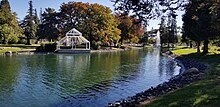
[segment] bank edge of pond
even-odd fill
[[[43,54],[54,54],[57,52],[45,52],[31,51],[19,51],[15,52],[11,51],[8,51],[4,53],[0,53],[1,57],[2,56],[6,55],[5,56],[20,55],[28,55]],[[101,53],[116,52],[122,51],[133,50],[142,49],[146,47],[130,47],[132,48],[127,48],[123,49],[119,48],[105,49],[95,50],[91,50],[90,53]],[[74,53],[77,54],[82,54],[80,53]],[[148,45],[147,47],[149,47]]]
[[[117,101],[113,103],[109,103],[108,106],[111,107],[131,107],[145,105],[153,101],[160,96],[164,95],[177,90],[178,89],[182,88],[196,81],[201,80],[206,73],[206,72],[208,68],[206,65],[195,60],[189,58],[185,58],[181,56],[178,56],[174,54],[171,52],[166,52],[162,54],[173,58],[177,63],[183,65],[185,69],[182,73],[181,71],[180,74],[173,77],[167,81],[160,84],[155,87],[152,87],[131,97]]]

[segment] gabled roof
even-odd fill
[[[66,36],[82,36],[82,33],[77,30],[74,28],[72,29],[66,33]]]

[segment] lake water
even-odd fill
[[[96,107],[105,106],[110,102],[111,102],[132,96],[151,87],[159,84],[178,74],[180,69],[172,59],[161,55],[159,49],[145,49],[135,50],[120,52],[101,53],[81,54],[61,54],[39,55],[30,55],[8,56],[0,56],[0,107],[66,107],[85,107]]]

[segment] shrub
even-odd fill
[[[57,43],[53,43],[52,42],[48,43],[41,43],[41,46],[37,47],[36,51],[37,50],[39,52],[52,52],[56,51],[57,47]]]
[[[101,42],[100,41],[96,42],[97,41],[92,41],[92,45],[93,49],[97,50],[101,49]]]

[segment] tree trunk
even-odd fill
[[[197,53],[200,53],[200,46],[201,42],[199,40],[197,43]]]
[[[27,43],[24,45],[31,45],[30,40],[29,36],[28,38],[27,36]]]
[[[208,53],[208,44],[209,42],[207,38],[205,41],[204,39],[204,44],[203,53],[206,54]]]
[[[192,41],[190,41],[190,48],[192,48]]]

